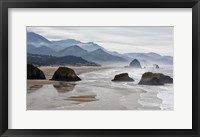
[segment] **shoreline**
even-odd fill
[[[35,85],[50,84],[59,84],[59,82],[66,82],[64,81],[58,81],[50,80],[52,77],[54,73],[60,66],[39,66],[41,67],[37,67],[44,72],[46,79],[44,80],[32,80],[28,79],[30,80],[27,79],[27,86],[31,85]],[[74,70],[77,76],[78,75],[85,73],[96,71],[103,70],[111,68],[110,67],[88,66],[66,66],[64,67],[68,67]],[[71,82],[76,82],[74,81],[68,81]]]

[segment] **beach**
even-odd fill
[[[136,69],[120,67],[116,68],[106,67],[97,67],[87,66],[81,67],[67,66],[73,69],[78,76],[82,79],[81,81],[73,82],[54,81],[50,80],[53,74],[58,67],[54,66],[42,66],[44,67],[39,67],[44,73],[47,79],[48,80],[27,80],[27,110],[173,110],[173,103],[174,99],[173,88],[173,84],[166,84],[162,86],[152,86],[138,85],[138,81],[139,82],[143,73],[148,71],[155,72],[160,72],[173,77],[173,72],[172,68],[163,68],[155,70],[150,68],[144,69]],[[115,75],[126,72],[134,79],[134,82],[111,82]]]
[[[49,84],[60,83],[57,81],[50,80],[52,77],[54,73],[59,67],[60,66],[40,66],[42,67],[37,67],[44,72],[46,79],[47,80],[27,80],[27,84],[29,85],[40,84]],[[80,74],[94,71],[106,69],[109,69],[109,67],[105,67],[91,66],[66,66],[64,67],[68,67],[74,70],[76,74],[76,75],[80,75]]]

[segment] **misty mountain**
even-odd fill
[[[165,58],[171,60],[173,60],[173,57],[171,56],[162,56]]]
[[[150,52],[148,53],[127,53],[123,54],[134,59],[137,59],[141,61],[143,65],[148,65],[152,64],[151,65],[155,63],[160,64],[169,64],[167,65],[173,64],[173,57],[169,56],[162,56],[156,53]]]
[[[84,54],[85,54],[89,53],[85,50],[76,45],[72,46],[66,48],[62,50],[58,53],[58,56],[66,56],[71,55],[75,56],[80,57]]]
[[[85,66],[99,66],[99,65],[93,62],[90,62],[80,57],[71,56],[57,57],[46,55],[29,54],[27,56],[27,62],[28,64],[39,65],[37,66],[44,65],[68,65]]]
[[[66,39],[68,40],[53,41],[52,42],[55,46],[52,48],[56,51],[61,51],[65,49],[66,48],[74,46],[78,46],[85,50],[87,50],[89,52],[96,50],[100,48],[103,49],[102,47],[93,42],[82,43],[82,42],[72,39]]]
[[[52,50],[52,49],[45,46],[37,47],[34,46],[30,44],[28,44],[27,51],[29,53],[33,54],[48,55],[52,55],[56,56],[57,54],[58,53]]]
[[[27,44],[32,45],[36,47],[40,47],[43,46],[50,47],[54,45],[48,40],[44,37],[40,35],[33,32],[27,32]]]
[[[162,56],[158,54],[153,52],[145,53],[129,53],[121,54],[117,52],[113,51],[109,51],[105,49],[99,45],[93,42],[90,42],[84,43],[80,41],[73,39],[68,39],[56,41],[50,41],[44,37],[40,35],[33,32],[27,32],[27,51],[28,53],[44,55],[50,55],[60,57],[68,56],[72,56],[81,57],[86,60],[96,62],[101,64],[113,62],[122,62],[124,63],[129,62],[134,59],[138,59],[144,67],[145,66],[155,64],[166,64],[170,65],[173,64],[173,57],[171,56]]]
[[[112,55],[116,56],[121,57],[129,61],[132,61],[134,59],[130,57],[119,53],[114,51],[108,51],[106,50],[104,51]]]
[[[102,47],[97,44],[93,42],[90,42],[84,43],[80,41],[73,39],[69,39],[54,41],[50,41],[44,37],[36,33],[32,32],[27,32],[27,44],[32,45],[36,47],[38,47],[45,46],[50,48],[57,52],[63,50],[68,47],[77,45],[82,48],[88,51],[89,52],[96,50],[100,48],[103,49]]]
[[[51,42],[56,46],[53,46],[53,48],[55,51],[59,51],[63,50],[68,47],[76,45],[83,43],[79,41],[74,39],[66,39],[66,40],[52,41]]]
[[[88,51],[89,52],[94,51],[98,49],[104,49],[102,47],[97,44],[93,42],[89,42],[85,43],[81,43],[77,45],[84,49]]]
[[[83,58],[89,61],[93,61],[102,64],[100,63],[113,62],[127,62],[127,60],[121,57],[116,56],[109,54],[103,50],[101,49],[97,49],[97,50],[90,52],[81,56]]]

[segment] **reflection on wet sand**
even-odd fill
[[[75,83],[65,82],[61,82],[61,80],[58,84],[54,84],[53,87],[60,93],[64,93],[72,91],[76,85]]]
[[[65,100],[75,101],[84,102],[89,102],[98,100],[97,98],[96,100],[96,95],[82,95],[78,96],[73,96],[69,97],[66,99]]]
[[[28,85],[27,88],[27,93],[31,93],[38,90],[39,89],[43,87],[43,85]]]

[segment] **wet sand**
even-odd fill
[[[81,102],[85,102],[96,101],[97,99],[96,100],[96,95],[83,95],[79,96],[71,96],[64,100],[78,101]]]
[[[54,81],[52,80],[28,80],[27,93],[27,110],[173,110],[173,85],[169,84],[162,86],[145,86],[137,85],[143,73],[150,70],[138,69],[140,70],[134,70],[127,68],[116,68],[94,67],[69,67],[75,70],[76,74],[83,80],[76,82]],[[111,81],[115,75],[123,72],[129,72],[130,77],[134,78],[135,82],[121,82],[117,83]],[[47,67],[40,67],[41,70],[43,70],[48,79],[50,79],[58,67],[45,66]],[[172,74],[172,70],[159,70],[167,74]]]

